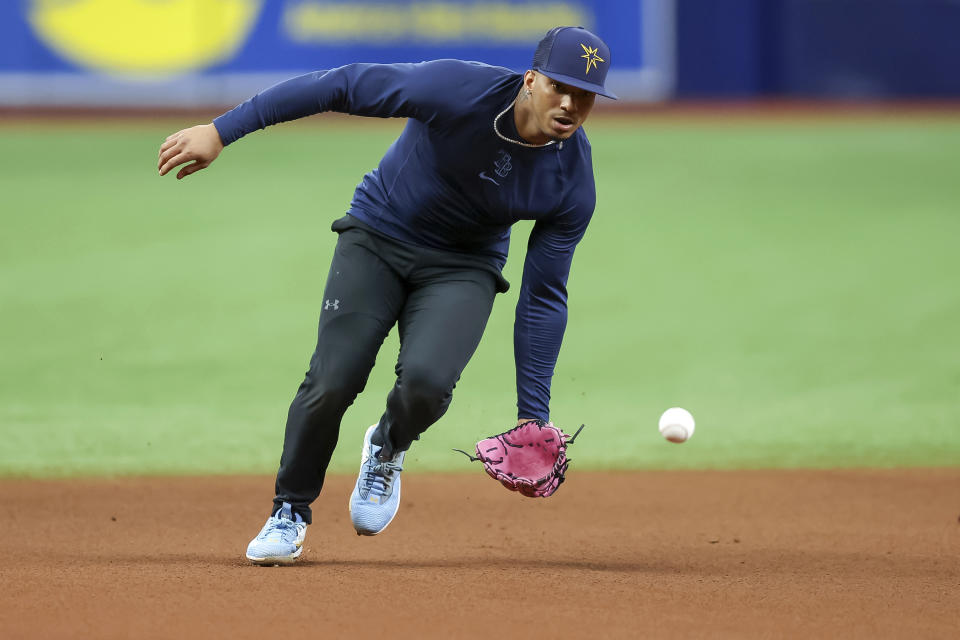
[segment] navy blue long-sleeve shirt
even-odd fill
[[[596,204],[590,145],[582,128],[561,144],[530,148],[502,139],[494,129],[494,119],[511,106],[522,85],[522,75],[504,68],[456,60],[441,60],[412,64],[356,64],[307,74],[276,84],[213,121],[225,146],[249,133],[269,125],[327,111],[379,117],[404,117],[409,119],[400,137],[389,148],[376,169],[366,174],[356,190],[348,213],[385,235],[420,246],[467,253],[484,258],[499,269],[506,263],[511,225],[520,220],[536,220],[529,239],[514,327],[514,339],[519,417],[549,419],[550,387],[567,320],[567,281],[574,250],[586,229]],[[498,120],[497,128],[504,137],[520,141],[511,109]]]

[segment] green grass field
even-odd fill
[[[570,282],[570,323],[553,386],[553,418],[568,429],[589,425],[570,453],[578,468],[691,468],[960,465],[960,182],[957,178],[959,119],[776,122],[656,120],[600,120],[587,127],[593,144],[599,197],[594,222],[578,252]],[[354,187],[398,132],[399,123],[333,121],[286,125],[251,136],[226,150],[213,167],[182,182],[156,176],[156,150],[163,138],[184,123],[0,127],[2,212],[0,242],[0,476],[275,472],[286,410],[311,355],[324,280],[335,238],[328,225],[345,211]],[[499,299],[481,347],[461,380],[450,411],[410,453],[408,469],[479,471],[452,451],[509,426],[515,416],[511,338],[516,288]],[[355,471],[363,428],[380,416],[398,346],[392,334],[364,393],[346,415],[332,471]],[[680,447],[661,440],[655,425],[662,409],[684,405],[699,419],[695,438]],[[518,285],[528,225],[518,225],[506,276]]]

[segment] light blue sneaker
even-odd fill
[[[300,515],[293,513],[290,503],[283,502],[281,508],[272,516],[268,518],[266,523],[258,535],[249,543],[246,553],[246,558],[255,564],[264,565],[291,564],[301,555],[307,526]]]
[[[358,534],[372,536],[381,533],[394,518],[397,512],[401,495],[401,487],[400,474],[405,452],[398,452],[390,461],[380,461],[377,456],[382,447],[371,444],[371,437],[377,426],[373,425],[366,432],[364,439],[359,477],[351,497],[349,505],[352,522]]]

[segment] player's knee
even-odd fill
[[[297,399],[308,412],[322,412],[328,410],[336,412],[341,412],[347,408],[361,391],[365,385],[366,377],[362,372],[355,372],[344,370],[319,373],[308,373],[297,394]]]
[[[411,410],[424,413],[431,414],[441,410],[448,405],[457,379],[447,375],[435,368],[426,365],[417,367],[405,368],[401,388],[404,404]]]

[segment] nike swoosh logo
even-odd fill
[[[486,175],[485,171],[478,174],[480,178],[491,182],[497,186],[501,186],[495,180],[490,177]]]

